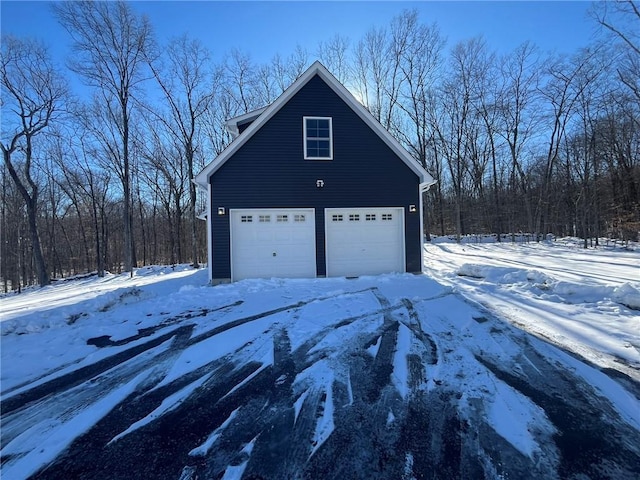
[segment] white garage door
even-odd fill
[[[261,209],[253,210],[235,209],[230,211],[231,231],[231,261],[232,277],[233,281],[250,278],[289,277],[316,278],[315,217],[313,209]]]
[[[404,233],[404,208],[353,208],[325,209],[327,270],[327,276],[348,276],[371,275],[392,272],[405,272]]]

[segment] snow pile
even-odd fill
[[[521,289],[551,301],[576,304],[581,303],[590,303],[615,302],[634,310],[640,310],[640,291],[628,282],[621,286],[589,285],[566,281],[559,281],[541,271],[506,267],[498,267],[475,264],[464,264],[454,272],[461,277],[467,277],[484,281],[493,284]]]
[[[631,309],[636,310],[640,310],[640,288],[636,287],[629,283],[626,283],[614,289],[612,297],[619,303]]]
[[[458,268],[456,272],[457,276],[469,277],[479,279],[484,279],[492,283],[508,284],[527,283],[527,282],[545,286],[553,280],[547,275],[537,270],[528,270],[519,268],[501,267],[490,266],[479,264],[473,264],[467,263]]]
[[[431,235],[430,245],[452,244],[453,243],[462,245],[502,243],[507,244],[511,243],[516,244],[537,244],[551,246],[555,245],[567,248],[573,248],[577,250],[584,250],[584,240],[576,237],[556,237],[552,234],[538,235],[538,243],[534,234],[520,232],[513,234],[501,234],[499,243],[497,234],[472,234],[462,235],[459,240],[455,235],[447,235],[443,236]],[[594,241],[589,240],[588,244],[589,248],[597,248],[606,250],[617,250],[634,251],[640,249],[640,243],[632,241],[625,241],[617,239],[600,238],[597,247]]]
[[[640,378],[640,315],[640,250],[633,250],[605,248],[584,250],[574,238],[563,241],[525,244],[489,243],[479,245],[447,243],[425,244],[426,272],[443,283],[455,286],[456,290],[518,326],[563,346],[606,368],[620,369],[634,378]]]

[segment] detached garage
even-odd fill
[[[236,139],[194,179],[207,193],[207,213],[209,265],[210,280],[215,283],[253,278],[283,277],[356,276],[395,272],[419,272],[422,268],[422,248],[421,193],[435,182],[429,175],[370,114],[320,63],[316,62],[270,106],[228,121],[227,127]]]

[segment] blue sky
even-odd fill
[[[537,44],[543,52],[554,51],[570,53],[590,43],[595,29],[594,22],[586,16],[591,2],[580,1],[568,2],[519,2],[513,1],[491,2],[480,1],[418,2],[390,1],[384,2],[252,2],[194,1],[147,1],[130,3],[137,11],[148,15],[160,42],[185,33],[204,42],[218,59],[234,47],[250,54],[252,59],[259,62],[266,62],[277,53],[287,57],[298,43],[309,50],[312,59],[319,41],[327,40],[336,34],[348,37],[355,43],[371,26],[387,26],[391,18],[406,8],[416,8],[420,13],[421,20],[426,23],[437,22],[449,45],[482,34],[490,47],[504,53],[528,39]],[[0,5],[1,27],[3,33],[39,38],[49,45],[56,60],[62,62],[69,43],[69,37],[53,17],[49,2],[13,1],[1,0]]]

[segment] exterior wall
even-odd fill
[[[244,145],[209,178],[212,189],[211,202],[213,239],[212,260],[212,279],[225,279],[231,276],[230,265],[229,210],[233,208],[316,208],[317,276],[326,275],[324,209],[334,207],[405,207],[406,271],[411,272],[421,271],[421,230],[419,212],[409,212],[408,206],[420,204],[418,177],[335,93],[317,74],[295,95]],[[303,116],[332,117],[333,137],[333,160],[304,160],[303,145]],[[227,215],[216,215],[220,206],[226,209]],[[316,187],[316,180],[323,180],[324,188]]]

